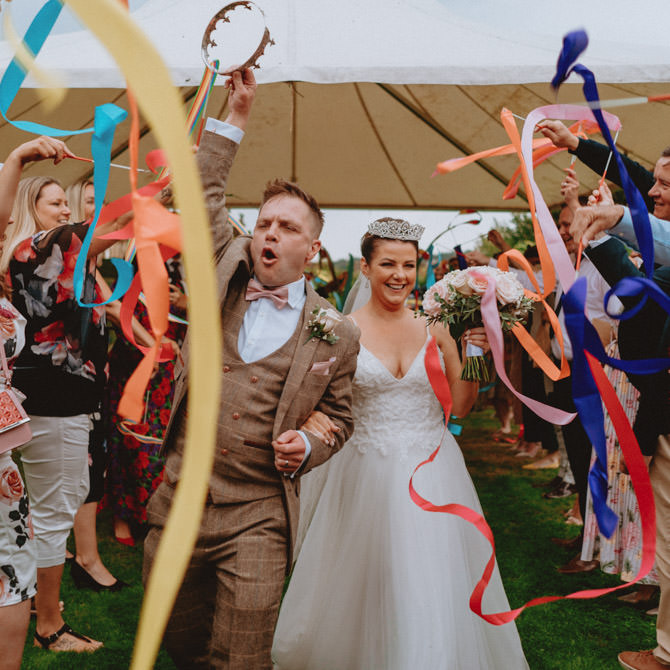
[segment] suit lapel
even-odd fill
[[[314,360],[317,348],[320,340],[313,338],[308,342],[306,342],[308,336],[307,325],[313,316],[312,312],[319,304],[319,297],[307,282],[306,285],[306,299],[301,318],[299,338],[291,365],[278,406],[274,424],[275,433],[279,430],[289,408],[302,381],[306,376]]]

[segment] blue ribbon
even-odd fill
[[[428,263],[426,274],[426,289],[427,289],[434,285],[436,282],[432,260],[433,260],[433,244],[431,244],[426,251],[429,254]]]
[[[601,397],[586,358],[587,341],[598,337],[594,327],[587,319],[584,312],[586,300],[587,278],[581,277],[576,280],[568,293],[564,295],[563,306],[566,326],[573,348],[572,375],[572,394],[581,422],[595,450],[596,459],[589,473],[588,479],[592,495],[594,511],[601,531],[608,539],[617,527],[618,515],[607,506],[607,452],[604,428],[604,416]]]
[[[463,253],[462,249],[460,244],[454,246],[454,250],[456,253],[456,257],[459,269],[467,269],[468,265]]]
[[[576,30],[566,34],[563,39],[563,45],[557,62],[556,73],[551,82],[552,89],[557,90],[560,86],[568,77],[571,71],[570,67],[584,50],[588,45],[588,38],[587,33],[583,30]]]
[[[126,111],[111,103],[107,103],[95,108],[94,130],[91,140],[91,151],[94,162],[94,176],[95,210],[93,221],[89,227],[76,261],[73,280],[75,291],[79,304],[86,307],[91,307],[120,299],[128,289],[133,278],[133,267],[131,263],[118,258],[113,258],[112,262],[117,271],[118,277],[112,294],[104,303],[85,303],[81,301],[84,280],[88,258],[88,253],[103,204],[109,177],[112,145],[116,126],[128,116]]]
[[[111,158],[111,149],[116,126],[127,116],[127,112],[113,104],[105,104],[95,108],[94,128],[71,130],[59,129],[28,121],[11,121],[7,116],[8,110],[21,87],[27,74],[17,60],[13,59],[0,81],[0,112],[7,121],[18,129],[38,135],[42,134],[57,137],[77,135],[92,133],[91,144],[91,152],[94,162],[95,216],[84,240],[76,263],[73,281],[77,301],[81,306],[90,307],[119,299],[128,289],[132,280],[133,270],[130,264],[120,259],[111,259],[117,270],[118,276],[114,291],[108,300],[102,303],[82,303],[85,271],[88,252],[103,203],[108,183]],[[48,0],[34,18],[25,34],[23,41],[28,49],[36,56],[41,49],[59,16],[63,6],[61,0]]]
[[[597,333],[584,314],[587,287],[586,278],[578,278],[564,297],[565,322],[572,344],[573,352],[572,379],[573,397],[581,422],[595,449],[596,460],[589,474],[594,510],[601,531],[609,538],[616,527],[617,517],[606,505],[607,487],[607,459],[602,402],[586,358],[586,350],[601,362],[633,374],[648,374],[667,369],[670,363],[669,359],[655,359],[624,361],[607,356]],[[589,41],[584,31],[576,31],[565,36],[563,49],[558,59],[557,72],[551,84],[556,90],[573,70],[584,79],[583,91],[601,131],[617,163],[622,184],[630,210],[639,247],[644,263],[646,277],[626,277],[609,290],[605,298],[605,307],[613,295],[624,297],[641,297],[637,304],[620,315],[610,315],[620,319],[627,319],[638,314],[650,296],[665,310],[670,312],[670,301],[652,279],[654,263],[653,241],[647,209],[641,194],[630,178],[602,114],[597,87],[593,73],[581,64],[572,65]]]

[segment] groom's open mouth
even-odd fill
[[[261,259],[266,263],[270,263],[278,259],[276,252],[269,246],[264,246],[261,252]]]

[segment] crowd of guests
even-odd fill
[[[52,651],[93,651],[103,644],[72,629],[64,620],[60,589],[64,567],[67,561],[76,587],[115,592],[127,586],[106,568],[98,551],[96,516],[102,502],[113,509],[117,540],[127,545],[146,532],[146,502],[163,474],[158,442],[167,421],[172,385],[172,362],[160,366],[152,381],[144,420],[122,435],[116,410],[122,388],[138,358],[137,350],[128,344],[119,325],[119,303],[101,304],[112,294],[98,268],[101,255],[113,242],[95,237],[89,249],[81,302],[96,306],[82,307],[75,296],[74,267],[95,208],[92,181],[82,180],[65,189],[54,177],[21,177],[25,167],[35,161],[52,160],[56,164],[71,154],[64,142],[42,136],[19,146],[8,156],[0,171],[0,228],[3,243],[0,254],[2,342],[11,370],[11,381],[3,374],[3,383],[20,392],[33,436],[28,443],[2,455],[2,523],[0,616],[6,631],[0,643],[4,668],[19,668],[30,615],[36,616],[35,644]],[[186,297],[178,261],[170,262],[171,300],[176,318],[169,332],[177,349],[183,337]],[[152,344],[144,309],[140,304],[132,323],[135,338],[147,347]],[[99,227],[98,236],[125,226],[130,214]],[[74,555],[65,549],[70,531],[74,531]],[[109,352],[110,323],[117,340]],[[25,482],[15,464],[20,461]],[[150,395],[160,388],[160,397]],[[151,443],[142,438],[151,434]]]
[[[253,237],[233,238],[223,204],[226,179],[244,132],[256,90],[252,72],[233,74],[227,122],[208,120],[198,158],[213,235],[224,324],[225,382],[235,392],[221,398],[216,457],[198,540],[166,631],[165,645],[179,668],[270,668],[271,648],[279,668],[432,667],[515,668],[527,667],[514,625],[491,627],[467,611],[467,600],[480,572],[470,567],[486,553],[479,536],[453,519],[419,510],[406,494],[411,469],[440,442],[442,454],[433,465],[443,473],[423,483],[439,497],[449,496],[476,510],[480,506],[453,436],[442,437],[442,410],[421,361],[432,345],[453,392],[452,421],[461,421],[476,400],[477,385],[460,379],[462,360],[458,349],[468,341],[488,350],[484,329],[473,328],[457,343],[445,329],[429,328],[406,308],[416,283],[419,228],[399,219],[380,219],[371,225],[362,242],[363,299],[344,320],[304,282],[304,267],[319,251],[323,214],[312,197],[295,184],[278,180],[267,185]],[[74,267],[94,211],[93,183],[84,180],[65,189],[52,177],[21,178],[25,167],[36,160],[58,163],[71,154],[63,141],[42,137],[17,146],[0,169],[0,340],[10,370],[2,379],[22,394],[32,433],[29,443],[0,454],[0,614],[2,667],[19,668],[31,611],[36,617],[34,644],[50,651],[94,652],[104,643],[72,629],[64,620],[60,581],[67,561],[77,587],[116,592],[128,586],[109,571],[98,553],[96,514],[102,506],[112,510],[116,540],[130,547],[145,536],[145,579],[149,574],[180,474],[185,439],[188,355],[186,288],[178,259],[167,262],[172,317],[166,337],[183,357],[178,375],[173,361],[158,366],[146,394],[146,411],[141,423],[125,422],[115,413],[123,387],[142,356],[123,336],[118,303],[102,304],[112,294],[99,268],[99,256],[114,243],[101,236],[126,225],[131,213],[100,227],[88,251],[82,303],[75,296]],[[556,468],[546,498],[576,497],[565,522],[581,527],[576,538],[555,540],[574,554],[558,571],[571,574],[598,569],[631,581],[641,562],[639,511],[611,421],[607,420],[608,504],[620,515],[619,527],[610,539],[599,535],[587,484],[593,449],[579,419],[558,428],[517,404],[500,384],[492,386],[492,399],[500,425],[496,439],[507,440],[528,469]],[[584,202],[574,169],[569,168],[561,187],[564,203],[555,221],[578,275],[588,281],[586,312],[610,356],[655,358],[667,354],[667,315],[651,301],[634,318],[620,323],[610,315],[633,305],[635,299],[609,300],[609,314],[603,307],[605,294],[620,278],[644,275],[637,258],[617,237],[636,245],[629,213],[603,185]],[[656,650],[619,654],[623,668],[657,670],[670,665],[670,556],[668,552],[670,452],[667,374],[630,378],[615,369],[606,369],[648,461],[656,500],[658,536],[656,568],[626,600],[652,606],[659,591]],[[658,247],[654,281],[669,293],[669,238],[662,221],[670,221],[670,154],[663,153],[653,173],[627,160],[633,180],[647,196]],[[551,382],[524,351],[508,337],[508,374],[524,394],[568,411],[575,411],[570,378]],[[574,137],[560,122],[546,121],[540,131],[616,184],[621,179],[606,147]],[[558,361],[562,352],[541,308],[526,326],[542,349]],[[146,308],[139,302],[132,323],[134,338],[147,347],[153,345]],[[559,287],[549,300],[558,315],[567,361],[573,360]],[[509,608],[497,570],[491,586],[498,610]],[[403,424],[403,409],[414,401],[422,426]],[[497,263],[477,250],[465,256],[471,266]],[[542,288],[537,248],[524,252]],[[426,629],[437,627],[445,645],[425,645]],[[279,616],[286,573],[297,556],[295,569]],[[504,252],[510,247],[496,230],[488,238]],[[438,569],[448,552],[453,569]],[[524,426],[517,440],[512,437],[512,424]],[[157,197],[169,207],[169,189]],[[74,554],[65,546],[74,530]],[[526,272],[514,270],[530,290]],[[337,456],[355,427],[356,435]],[[437,267],[436,280],[450,269]],[[421,593],[421,606],[409,598]]]

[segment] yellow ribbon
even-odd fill
[[[185,273],[190,290],[189,310],[191,350],[189,373],[188,419],[183,467],[170,515],[156,557],[144,600],[131,669],[142,670],[153,667],[167,621],[196,539],[213,461],[217,411],[220,394],[220,375],[211,372],[221,369],[220,347],[210,345],[221,341],[218,303],[211,242],[198,173],[185,131],[185,119],[181,100],[165,65],[152,44],[129,16],[125,9],[114,0],[64,0],[76,13],[80,19],[100,40],[115,59],[136,96],[139,105],[169,159],[175,191],[183,220],[189,223],[183,228]]]

